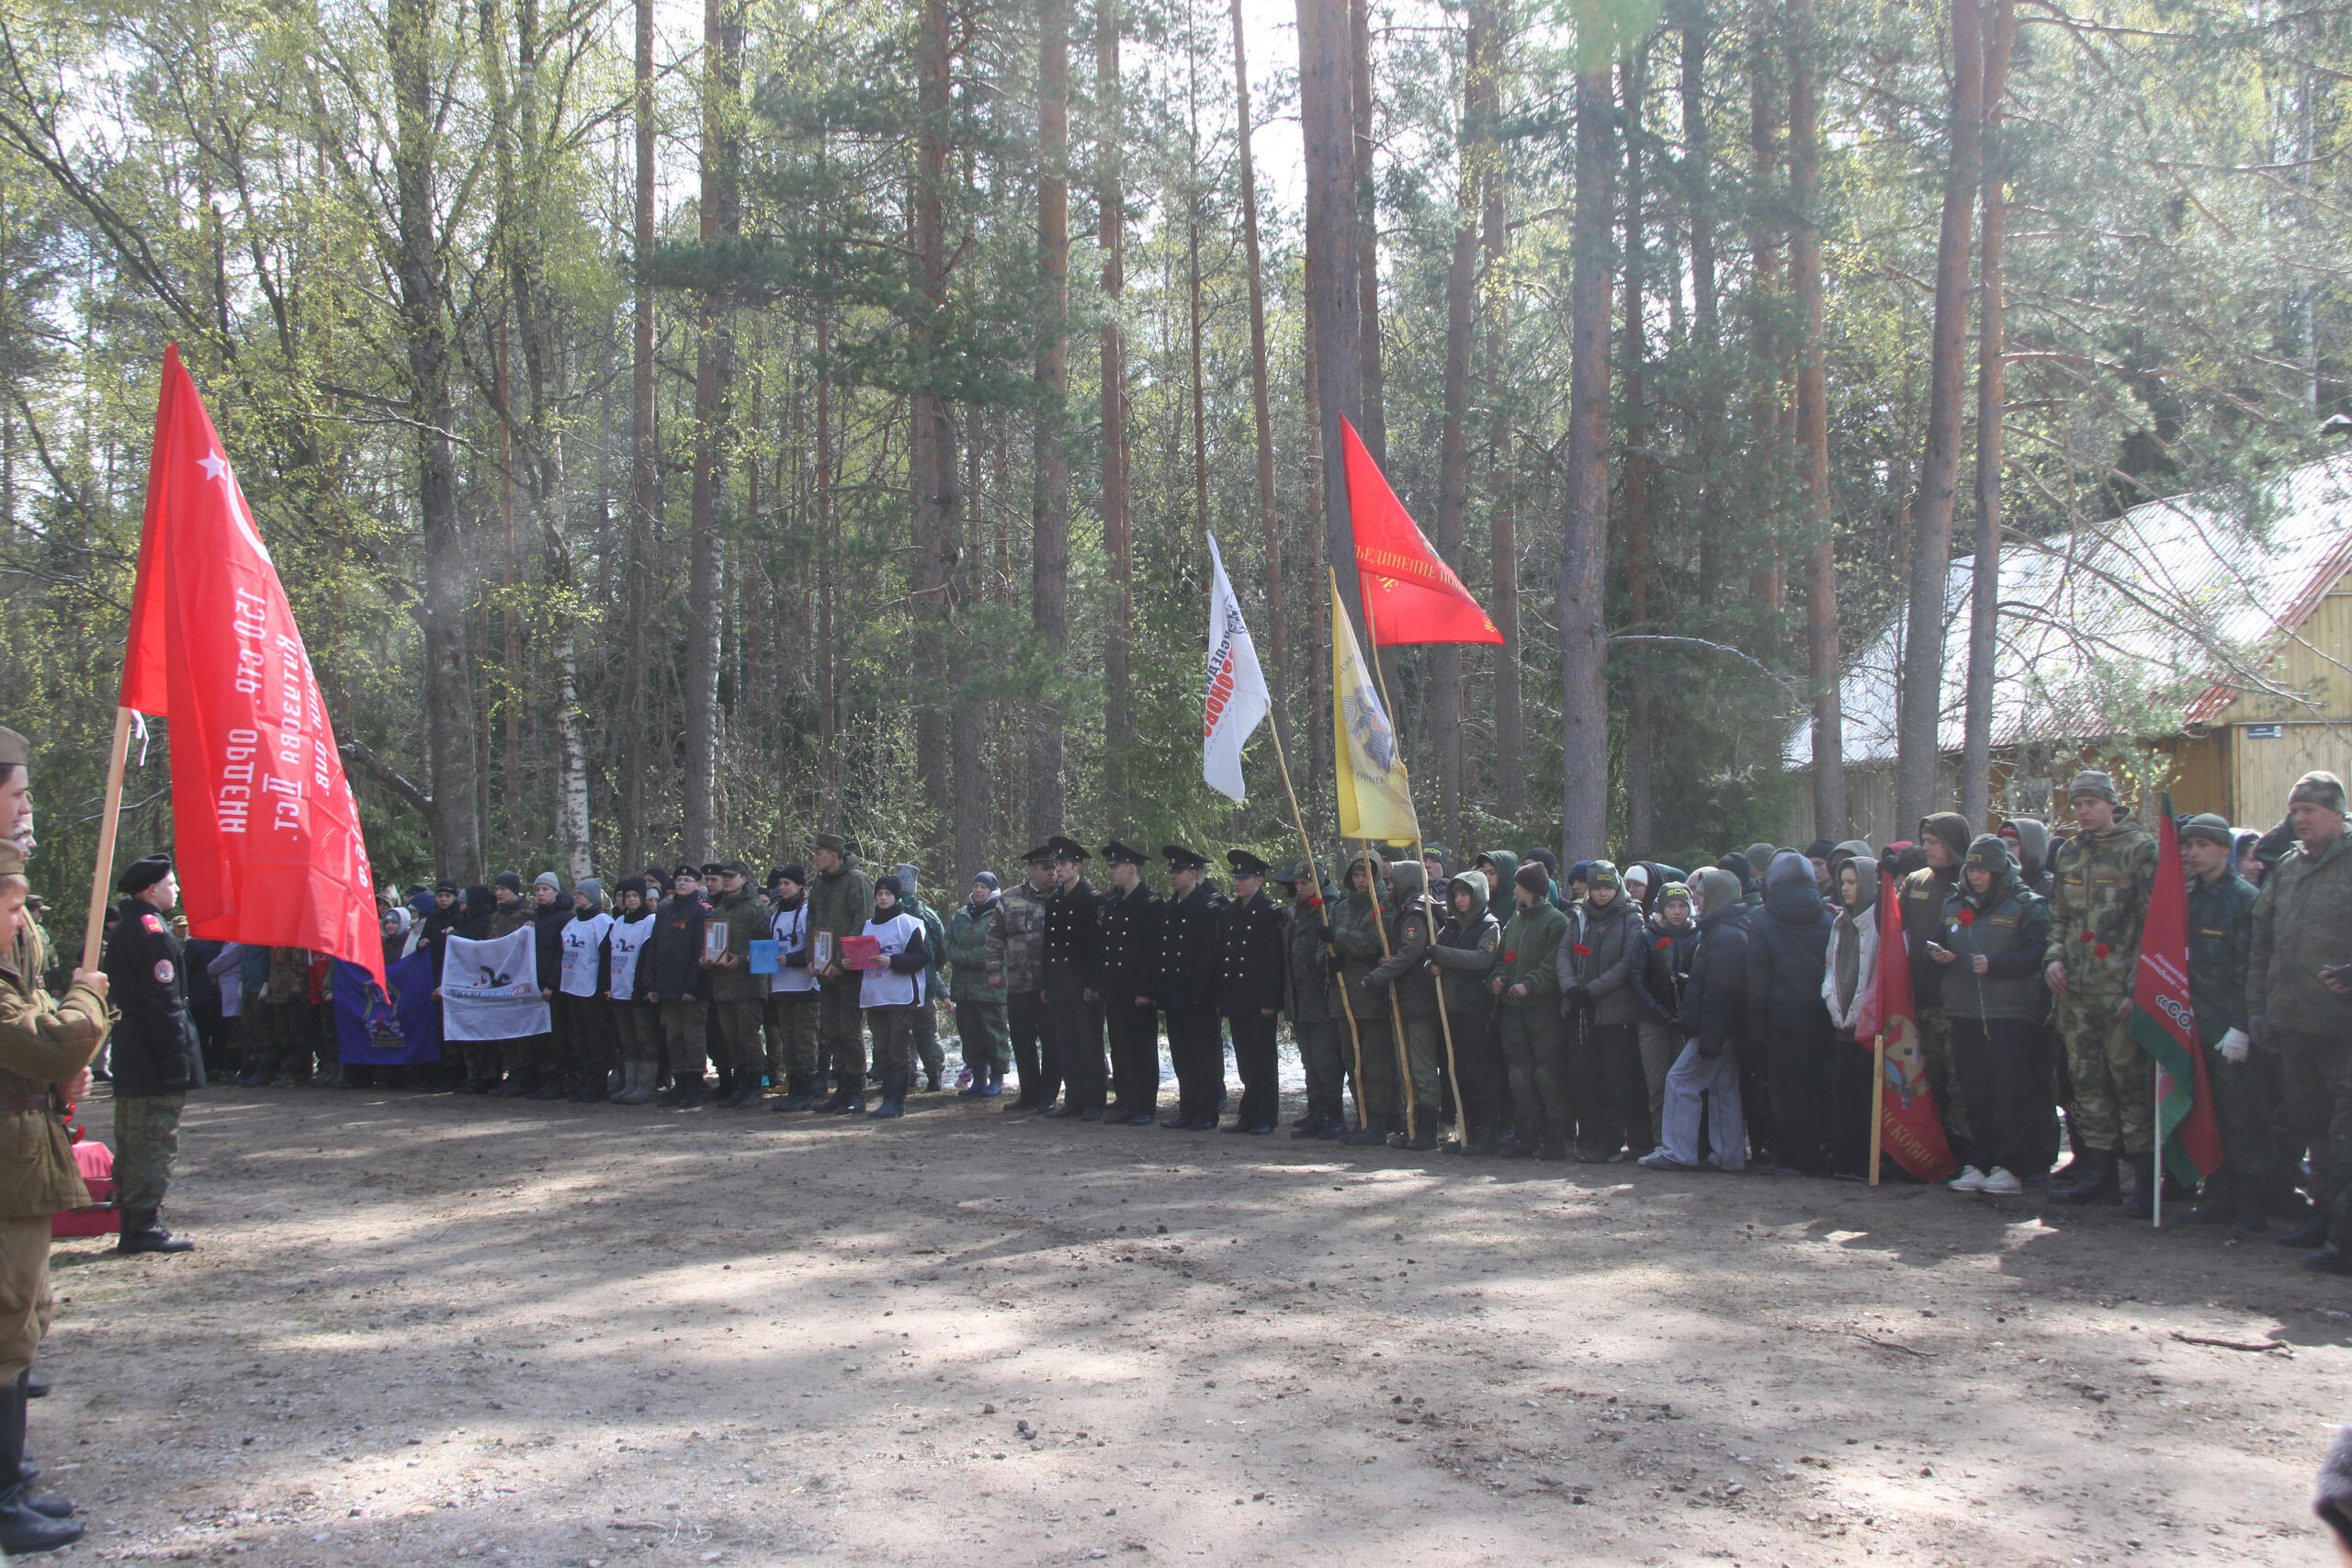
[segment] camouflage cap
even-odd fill
[[[2346,794],[2342,781],[2333,773],[2324,770],[2313,770],[2303,774],[2290,792],[2289,805],[2313,804],[2341,814],[2346,812]]]
[[[2107,772],[2097,770],[2084,770],[2077,774],[2069,787],[2068,800],[2087,796],[2102,799],[2111,805],[2120,805],[2120,798],[2110,775]]]
[[[0,766],[28,766],[28,742],[23,735],[10,728],[0,728]]]

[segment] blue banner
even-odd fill
[[[379,990],[366,970],[345,961],[334,962],[333,987],[341,1062],[355,1065],[409,1065],[441,1060],[441,1019],[438,999],[435,997],[431,949],[422,949],[386,969],[390,996]]]

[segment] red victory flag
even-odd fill
[[[2165,1167],[2176,1179],[2193,1185],[2221,1167],[2223,1154],[2204,1058],[2198,1035],[2188,971],[2187,892],[2177,823],[2167,794],[2159,825],[2159,861],[2140,949],[2129,1030],[2155,1064],[2154,1105]]]
[[[176,872],[194,937],[307,949],[357,964],[382,983],[382,955],[369,866],[356,809],[314,673],[280,581],[204,406],[174,346],[165,354],[119,705],[169,720]]]
[[[1883,871],[1879,903],[1881,927],[1875,982],[1856,1015],[1856,1041],[1867,1049],[1874,1039],[1883,1035],[1883,1080],[1878,1090],[1881,1148],[1906,1171],[1922,1181],[1939,1181],[1958,1169],[1943,1132],[1917,1031],[1916,1004],[1895,878]]]
[[[1364,447],[1352,424],[1342,418],[1346,476],[1361,590],[1372,638],[1376,646],[1434,644],[1502,644],[1505,639],[1454,572],[1430,547]]]

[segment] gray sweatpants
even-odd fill
[[[1737,1047],[1727,1046],[1713,1060],[1701,1055],[1696,1040],[1687,1043],[1666,1077],[1660,1152],[1681,1165],[1700,1164],[1699,1144],[1702,1101],[1705,1107],[1707,1136],[1713,1151],[1710,1163],[1725,1171],[1744,1170],[1746,1160],[1746,1132],[1740,1095]]]

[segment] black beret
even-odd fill
[[[171,856],[167,852],[157,852],[141,857],[130,864],[121,874],[118,883],[118,890],[126,895],[135,895],[142,892],[172,873],[173,867]]]

